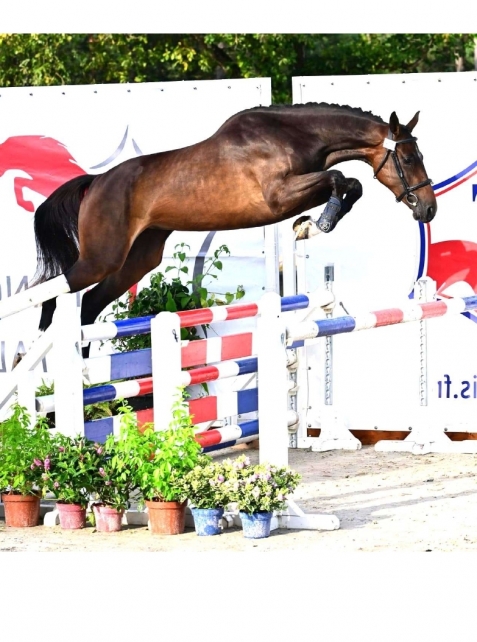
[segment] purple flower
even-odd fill
[[[220,483],[224,482],[225,479],[223,475],[219,474],[217,478],[218,482]]]
[[[98,447],[96,451],[97,453],[97,454],[101,455],[103,451],[103,448],[102,447]]]
[[[58,488],[60,486],[59,482],[55,481],[53,485],[55,487],[53,488]]]
[[[58,446],[58,451],[60,452],[64,452],[65,450],[65,448],[61,446],[59,448]]]
[[[105,469],[101,467],[100,469],[99,467],[99,471],[100,475],[104,477],[106,474],[104,470]]]
[[[111,485],[111,481],[106,481],[105,484],[106,486],[110,486]]]
[[[43,466],[42,465],[42,461],[36,458],[34,460],[34,464],[39,467]]]
[[[44,461],[44,467],[47,472],[50,468],[50,460],[47,456]]]
[[[32,470],[34,470],[36,466],[34,465],[36,464],[32,464],[31,467]]]

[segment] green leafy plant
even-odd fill
[[[100,469],[104,466],[104,452],[101,446],[83,436],[71,437],[58,433],[54,436],[50,455],[44,463],[44,472],[42,476],[44,487],[55,495],[58,502],[79,504],[85,506],[89,503],[91,494],[95,492]]]
[[[140,494],[140,505],[143,505],[145,500],[156,501],[183,501],[182,492],[177,482],[197,464],[201,448],[200,444],[194,439],[194,429],[181,388],[179,397],[174,403],[172,410],[173,418],[168,429],[159,431],[154,431],[151,424],[145,426],[143,432],[138,431],[136,416],[129,412],[125,412],[122,418],[122,447],[129,454],[131,468],[134,472],[134,482]]]
[[[294,492],[301,478],[299,474],[286,467],[279,467],[264,463],[256,465],[251,465],[249,457],[241,456],[235,460],[227,459],[222,462],[226,472],[224,486],[229,502],[236,502],[239,510],[248,514],[265,511],[270,512],[284,510],[288,495]]]
[[[135,468],[137,460],[138,452],[142,452],[141,441],[141,435],[138,428],[136,419],[131,408],[124,403],[117,410],[122,414],[121,418],[119,435],[109,434],[103,446],[96,444],[99,453],[103,455],[103,460],[95,478],[93,492],[96,501],[114,508],[119,511],[126,510],[129,506],[131,496],[136,489],[136,472]]]
[[[229,256],[230,252],[226,245],[220,246],[204,263],[204,272],[183,283],[181,277],[189,274],[189,269],[186,264],[186,248],[191,248],[186,243],[176,244],[173,256],[176,265],[167,266],[165,273],[174,272],[172,277],[168,282],[162,273],[158,272],[150,276],[150,287],[143,288],[132,301],[130,294],[126,299],[119,299],[112,305],[112,311],[101,320],[106,320],[111,316],[116,320],[156,315],[162,311],[176,312],[227,304],[240,299],[246,294],[243,288],[240,284],[234,293],[221,293],[209,291],[206,280],[218,280],[218,274],[223,268],[221,255]],[[114,346],[120,351],[127,351],[147,348],[151,346],[150,334],[111,339]],[[189,340],[199,338],[197,327],[181,328],[181,340]]]
[[[48,466],[48,458],[52,445],[52,439],[45,419],[40,417],[35,426],[31,426],[31,419],[25,408],[14,402],[11,416],[0,424],[0,492],[4,493],[25,495],[41,493],[44,481],[45,466]]]
[[[207,455],[201,455],[196,466],[177,482],[183,497],[188,499],[194,507],[202,509],[221,508],[225,507],[230,501],[227,494],[227,487],[225,483],[227,473],[227,469],[222,462],[214,461]]]

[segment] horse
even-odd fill
[[[324,232],[330,232],[362,195],[362,185],[357,179],[345,177],[341,171],[331,168],[343,161],[360,159],[372,167],[375,178],[411,209],[414,219],[426,223],[433,219],[437,210],[436,200],[413,131],[419,119],[419,111],[405,127],[393,111],[388,122],[370,112],[344,105],[308,103],[251,108],[232,115],[210,138],[186,147],[132,158],[99,175],[80,175],[57,188],[36,210],[34,224],[38,258],[37,270],[33,286],[63,274],[72,293],[94,286],[82,298],[81,324],[92,324],[103,309],[161,263],[165,242],[173,231],[209,231],[241,229],[279,223],[325,203],[326,207],[318,224]],[[44,331],[51,323],[56,303],[54,298],[44,302],[39,327]],[[305,235],[311,230],[309,217],[302,217],[297,223]]]

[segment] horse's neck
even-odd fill
[[[346,113],[341,119],[338,125],[335,118],[323,118],[317,130],[318,134],[325,146],[326,159],[325,170],[338,163],[351,160],[361,160],[369,164],[377,146],[381,144],[383,138],[386,134],[388,126],[386,124],[373,121],[366,121],[361,117]]]

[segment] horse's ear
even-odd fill
[[[414,116],[411,121],[407,124],[407,128],[411,133],[418,122],[419,118],[419,112],[420,114],[419,110]]]
[[[391,116],[390,117],[389,127],[391,132],[394,136],[398,136],[400,131],[400,125],[396,112],[392,112]]]

